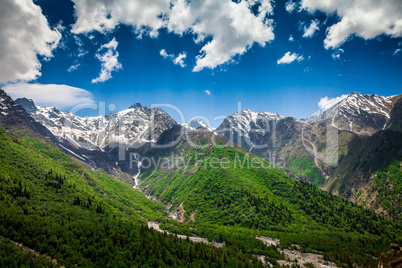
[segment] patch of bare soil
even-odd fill
[[[279,260],[278,263],[283,266],[291,266],[297,263],[300,267],[305,267],[304,263],[305,264],[309,263],[313,265],[318,268],[335,268],[339,267],[334,263],[330,262],[324,260],[322,255],[318,254],[310,253],[303,253],[299,251],[300,246],[292,244],[292,250],[286,249],[277,249],[285,256],[285,260]],[[262,241],[265,245],[269,246],[273,245],[278,246],[280,242],[280,239],[261,236],[257,236],[256,238]],[[265,265],[272,267],[272,264],[265,262],[264,256],[257,256]]]
[[[221,247],[225,246],[225,243],[220,243],[213,241],[214,242],[209,242],[208,239],[200,237],[194,236],[189,236],[188,239],[192,241],[197,243],[201,243],[210,244],[216,247]],[[148,221],[147,219],[148,227],[148,228],[152,228],[157,231],[163,233],[172,234],[174,233],[168,232],[170,231],[162,230],[160,227],[160,223],[152,222],[154,221]],[[187,239],[187,235],[186,237],[185,235],[173,234],[180,238],[183,239]]]

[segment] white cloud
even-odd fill
[[[340,18],[340,21],[328,28],[326,38],[324,42],[325,49],[335,48],[339,47],[353,35],[360,37],[366,40],[374,38],[383,34],[393,37],[402,37],[402,9],[401,0],[328,0],[324,1],[320,0],[302,0],[301,7],[313,14],[318,10],[330,15],[335,14]]]
[[[205,90],[205,92],[207,95],[211,95],[211,92],[209,90]]]
[[[69,108],[75,105],[80,104],[86,103],[93,104],[94,102],[93,95],[88,91],[80,88],[72,87],[67,85],[53,84],[38,84],[19,83],[15,84],[8,84],[2,88],[14,99],[22,97],[25,97],[29,99],[33,99],[36,105],[56,107],[60,109],[64,109]]]
[[[259,1],[244,1],[237,3],[228,0],[222,1],[210,1],[206,0],[201,5],[196,1],[187,4],[191,11],[192,17],[191,27],[188,29],[197,36],[197,39],[200,43],[205,37],[209,36],[213,39],[203,46],[200,51],[202,53],[196,57],[196,65],[192,71],[199,71],[205,68],[213,69],[223,64],[227,63],[234,62],[234,57],[244,54],[255,42],[264,47],[267,42],[274,40],[272,21],[265,18],[274,11],[269,1],[261,1],[261,5],[259,9],[259,15],[255,16],[250,9],[252,3]],[[184,22],[179,23],[181,24],[173,24],[169,27],[174,30],[177,29],[177,25],[179,25],[181,29]]]
[[[192,34],[196,43],[202,45],[200,53],[196,58],[196,64],[192,71],[199,71],[206,68],[212,69],[224,64],[234,62],[235,57],[243,54],[256,43],[262,46],[274,39],[272,21],[267,18],[274,12],[270,0],[247,0],[236,3],[229,0],[222,0],[218,1],[212,0],[195,1],[177,0],[155,0],[151,1],[131,0],[117,0],[113,1],[105,0],[94,1],[90,0],[74,0],[77,20],[72,29],[72,33],[87,33],[93,31],[104,33],[114,30],[118,24],[125,24],[133,27],[140,37],[144,34],[148,34],[152,37],[158,36],[158,31],[163,28],[178,35]],[[258,14],[254,14],[252,8],[258,6]]]
[[[399,48],[395,50],[393,54],[395,56],[400,56],[402,53],[402,49]]]
[[[174,55],[172,54],[168,54],[165,49],[163,49],[160,51],[160,55],[164,58],[167,59],[165,58],[170,58]]]
[[[290,13],[291,13],[295,10],[296,6],[296,3],[291,0],[287,1],[289,2],[286,2],[285,7],[286,11]]]
[[[76,34],[83,33],[87,33],[93,31],[97,31],[102,33],[106,33],[115,29],[117,25],[122,24],[133,26],[136,32],[141,35],[144,33],[148,33],[151,37],[158,37],[158,30],[165,26],[165,21],[162,15],[167,13],[169,11],[171,0],[154,0],[150,1],[136,0],[117,0],[113,1],[105,0],[73,0],[75,9],[76,22],[72,28],[72,32]]]
[[[73,38],[77,47],[77,53],[70,53],[69,56],[74,58],[74,62],[73,63],[67,70],[68,72],[72,72],[78,70],[78,69],[81,65],[80,61],[82,57],[84,57],[87,53],[88,55],[88,50],[85,50],[84,48],[84,44],[80,37],[76,35],[73,35]]]
[[[168,54],[165,49],[163,49],[160,51],[160,55],[164,57],[162,58],[169,59],[176,65],[180,65],[182,68],[186,66],[184,63],[184,61],[187,56],[186,52],[181,52],[176,58],[174,54]]]
[[[312,20],[309,27],[308,28],[305,24],[304,28],[304,32],[303,37],[306,38],[310,38],[314,35],[317,30],[319,30],[319,26],[318,26],[320,22],[318,21],[320,20]]]
[[[28,81],[33,80],[40,76],[41,63],[37,57],[43,57],[48,60],[53,56],[52,52],[58,45],[61,38],[60,29],[51,29],[45,16],[43,15],[40,7],[34,4],[32,0],[23,0],[19,1],[7,0],[1,0],[0,17],[0,83],[5,83],[15,81]]]
[[[327,96],[323,98],[321,98],[318,104],[319,108],[324,111],[327,110],[335,105],[347,97],[349,95],[344,95],[334,98],[328,98]]]
[[[284,56],[281,58],[277,60],[277,64],[289,64],[296,60],[299,62],[305,59],[304,58],[302,55],[295,54],[297,53],[286,52]]]
[[[344,50],[340,48],[336,50],[336,51],[331,54],[332,58],[335,60],[340,60],[340,57],[343,52],[344,54]]]
[[[86,50],[84,50],[84,44],[80,38],[76,35],[74,35],[75,42],[78,47],[78,52],[77,57],[80,58],[86,55],[89,52]]]
[[[71,65],[67,70],[68,72],[72,72],[78,69],[80,65],[78,62],[77,64]]]
[[[106,81],[112,78],[111,73],[112,71],[116,71],[120,69],[122,69],[122,65],[118,62],[118,59],[119,53],[116,51],[118,44],[114,37],[109,43],[103,45],[99,48],[98,52],[95,56],[102,62],[101,71],[98,77],[92,80],[91,83],[105,82]]]
[[[187,66],[184,64],[184,60],[186,57],[187,56],[185,52],[181,53],[179,53],[179,55],[175,58],[173,62],[175,63],[173,64],[180,65],[182,67],[183,67]]]
[[[294,40],[293,36],[291,35],[290,35],[288,40],[290,41],[288,42],[293,42]]]

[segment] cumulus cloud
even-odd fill
[[[88,104],[93,104],[94,102],[93,95],[88,91],[83,89],[60,84],[40,84],[36,83],[32,84],[24,83],[19,83],[15,84],[8,84],[2,88],[14,99],[18,98],[23,97],[34,100],[35,104],[42,106],[54,106],[60,109],[64,109],[69,108],[76,105],[85,103]]]
[[[321,98],[318,104],[319,108],[324,111],[327,110],[335,105],[347,97],[349,95],[344,95],[334,98],[328,98],[327,96],[323,98]]]
[[[318,21],[320,20],[312,20],[309,26],[307,27],[305,24],[304,28],[304,32],[303,37],[306,38],[311,38],[315,33],[315,32],[319,30],[319,26],[318,26],[320,22]]]
[[[287,1],[289,2],[286,2],[285,7],[286,11],[290,13],[291,13],[295,10],[296,6],[296,3],[291,0]]]
[[[163,49],[160,51],[160,55],[164,57],[162,58],[169,59],[176,65],[180,65],[182,68],[186,66],[184,63],[184,61],[187,56],[186,52],[181,52],[176,58],[174,54],[168,54],[165,49]]]
[[[351,37],[355,35],[366,40],[374,38],[383,34],[393,37],[402,37],[402,5],[400,0],[329,0],[325,1],[319,0],[301,0],[301,8],[313,13],[318,10],[330,15],[335,14],[340,18],[339,22],[333,25],[328,28],[326,38],[324,41],[324,47],[327,49],[339,47]]]
[[[179,54],[173,61],[175,65],[180,65],[181,67],[185,67],[186,65],[184,63],[184,59],[186,58],[187,54],[184,52],[180,53]]]
[[[288,40],[290,41],[288,42],[293,42],[294,40],[293,36],[291,35],[290,35]]]
[[[106,81],[112,78],[111,73],[112,71],[116,71],[120,69],[122,69],[122,65],[118,62],[118,59],[119,53],[116,51],[118,44],[114,37],[110,42],[101,46],[95,56],[97,58],[102,62],[101,71],[98,77],[92,80],[91,83],[105,82]]]
[[[211,95],[211,92],[209,90],[205,90],[205,92],[207,95]]]
[[[196,64],[192,71],[199,71],[206,68],[212,69],[224,64],[234,62],[234,58],[243,54],[256,43],[262,46],[274,39],[272,21],[267,17],[273,14],[273,8],[270,0],[247,0],[236,3],[229,0],[216,1],[212,0],[195,1],[177,0],[155,0],[151,1],[131,0],[118,0],[114,1],[104,0],[95,1],[89,0],[73,0],[75,4],[75,13],[77,20],[72,29],[72,33],[87,33],[93,31],[104,33],[114,30],[117,25],[122,24],[132,26],[140,38],[144,33],[156,38],[160,29],[165,28],[169,31],[178,35],[192,34],[196,43],[202,46],[199,54],[196,58]],[[256,13],[251,9],[257,8]]]
[[[299,62],[305,59],[304,58],[302,55],[295,54],[297,53],[286,52],[284,56],[281,58],[277,60],[277,64],[289,64],[296,60],[297,61]]]
[[[117,25],[122,24],[133,26],[136,32],[140,34],[147,32],[154,37],[158,36],[158,30],[165,26],[164,18],[160,15],[166,14],[170,7],[171,0],[155,0],[151,1],[133,0],[117,0],[113,1],[105,0],[99,0],[95,1],[91,0],[73,0],[75,9],[76,21],[72,28],[72,32],[76,34],[94,31],[105,33],[112,31]]]
[[[34,4],[32,0],[23,0],[19,1],[7,0],[1,0],[0,17],[0,83],[5,83],[15,81],[27,81],[34,80],[41,75],[41,64],[38,57],[42,57],[47,60],[53,57],[53,51],[58,45],[61,38],[60,28],[52,29],[49,24],[40,7]]]

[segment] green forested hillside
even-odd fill
[[[262,266],[251,254],[235,252],[231,247],[218,248],[200,243],[195,243],[148,229],[146,222],[140,215],[150,220],[157,220],[167,222],[165,209],[161,204],[149,200],[141,193],[129,186],[101,172],[89,171],[73,161],[57,149],[34,138],[26,137],[19,139],[12,136],[0,127],[0,234],[5,240],[0,242],[0,266],[38,266],[50,264],[45,257],[38,258],[24,253],[10,243],[8,239],[21,243],[28,248],[57,260],[57,265],[85,267],[127,267],[131,266],[156,267],[170,266],[193,267],[213,267],[228,266],[233,267]],[[262,243],[257,246],[263,247]]]
[[[90,267],[125,267],[129,266],[158,267],[168,266],[195,267],[262,267],[256,257],[261,256],[276,266],[284,256],[275,246],[266,247],[255,235],[280,238],[280,248],[288,248],[295,244],[301,245],[301,252],[311,252],[323,254],[325,259],[349,268],[355,263],[362,267],[376,267],[377,262],[374,258],[387,249],[390,242],[401,242],[401,231],[400,226],[338,198],[321,191],[311,185],[294,181],[279,169],[273,167],[266,161],[233,147],[208,146],[203,136],[196,135],[195,140],[207,146],[201,149],[191,148],[186,141],[168,150],[150,152],[161,157],[167,154],[172,161],[179,154],[188,166],[143,170],[141,188],[160,199],[163,203],[184,208],[184,224],[168,219],[165,206],[146,198],[142,193],[102,172],[86,169],[53,146],[30,137],[16,138],[0,128],[0,233],[2,237],[0,245],[1,266],[43,266],[56,265]],[[223,242],[225,246],[220,248],[157,232],[148,228],[145,219],[161,222],[161,228],[180,234],[203,237],[211,241]],[[27,254],[8,240],[17,242],[37,252],[39,256]],[[57,260],[57,264],[52,264],[48,258]]]
[[[221,230],[224,234],[236,230],[257,235],[279,237],[283,248],[293,243],[301,245],[303,250],[310,252],[321,251],[327,259],[335,262],[339,265],[351,266],[356,263],[364,267],[375,267],[377,263],[373,257],[388,249],[390,241],[401,241],[401,232],[400,225],[382,218],[371,211],[365,210],[347,201],[331,195],[316,188],[315,186],[290,179],[281,169],[274,167],[261,158],[252,155],[239,148],[216,146],[207,146],[199,149],[191,148],[185,142],[179,144],[176,148],[152,153],[161,157],[168,157],[173,162],[181,161],[182,165],[153,167],[143,173],[140,188],[159,199],[164,203],[172,205],[180,210],[184,210],[184,221],[193,222],[202,231],[201,225],[208,229]],[[205,134],[195,135],[192,139],[203,145],[208,144]],[[164,226],[170,230],[181,231],[178,227]],[[182,226],[182,232],[186,232]]]

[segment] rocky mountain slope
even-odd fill
[[[378,213],[382,215],[398,221],[402,221],[402,132],[400,126],[402,107],[402,99],[399,99],[394,106],[390,114],[390,118],[384,130],[381,130],[369,137],[356,135],[349,143],[347,153],[329,179],[324,188],[331,192],[345,197],[367,208],[373,209]]]
[[[386,124],[390,117],[390,113],[393,106],[393,100],[398,98],[398,96],[385,97],[376,94],[368,95],[353,92],[334,106],[319,115],[310,117],[305,120],[309,123],[324,122],[332,125],[340,130],[346,130],[361,135],[365,135],[369,136],[385,128]]]
[[[133,178],[122,173],[127,173],[133,175],[138,173],[137,166],[130,166],[129,159],[131,153],[140,153],[153,144],[161,133],[166,130],[177,124],[169,115],[162,110],[157,108],[150,109],[142,106],[138,103],[131,105],[128,109],[115,113],[93,117],[80,117],[70,112],[63,112],[53,107],[44,107],[36,106],[33,101],[25,98],[22,98],[15,101],[25,108],[36,121],[46,127],[57,139],[57,145],[66,152],[80,160],[89,164],[96,168],[101,168],[108,172],[117,176],[121,176],[122,180],[133,185]]]
[[[326,163],[325,155],[320,152],[326,144],[328,136],[336,131],[338,137],[339,159],[346,153],[342,149],[353,136],[346,133],[369,136],[385,128],[391,117],[390,113],[394,104],[401,96],[384,97],[377,95],[365,95],[358,93],[351,93],[344,99],[319,115],[314,115],[303,120],[292,118],[286,118],[278,114],[265,112],[259,113],[248,110],[241,111],[227,117],[221,125],[216,129],[215,133],[226,138],[236,144],[260,156],[271,157],[271,161],[281,158],[286,163],[282,166],[289,174],[299,179],[306,179],[294,173],[292,165],[295,162],[310,162],[319,175],[324,178],[332,173],[331,163]]]
[[[120,143],[124,144],[128,148],[132,147],[135,148],[141,147],[144,143],[154,142],[164,130],[170,128],[177,123],[161,109],[155,108],[150,109],[143,107],[138,103],[125,110],[107,115],[102,115],[94,117],[79,117],[70,112],[65,113],[53,107],[45,107],[35,106],[32,100],[22,99],[15,100],[28,111],[35,120],[45,126],[57,137],[61,139],[66,140],[80,148],[91,150],[104,150],[113,144]]]
[[[259,156],[263,157],[284,170],[287,174],[296,179],[310,182],[328,191],[345,197],[369,208],[374,208],[378,212],[388,216],[401,213],[399,206],[395,206],[399,199],[394,200],[382,207],[371,196],[369,203],[366,194],[356,198],[357,188],[368,187],[368,178],[378,170],[389,166],[394,158],[398,161],[402,159],[399,133],[401,124],[401,101],[402,95],[387,97],[376,95],[365,95],[358,93],[351,93],[337,104],[320,114],[301,120],[268,113],[257,113],[247,110],[228,116],[221,125],[216,129],[215,133],[228,139]]]
[[[216,129],[215,133],[248,150],[252,151],[264,147],[269,146],[269,143],[267,139],[268,136],[273,138],[276,133],[276,123],[285,118],[285,117],[276,113],[262,112],[254,112],[249,109],[247,109],[240,112],[235,113],[232,115],[225,118],[221,125]]]
[[[17,103],[12,100],[1,88],[0,91],[0,124],[5,128],[18,134],[17,132],[23,132],[24,135],[29,134],[29,135],[41,138],[45,137],[49,140],[55,141],[56,139],[50,131],[40,123],[35,120],[24,108]]]

